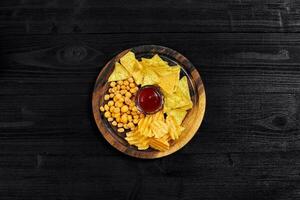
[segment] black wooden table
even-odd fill
[[[300,0],[225,0],[205,1],[187,0],[179,1],[163,0],[159,1],[75,0],[1,0],[0,6],[0,199],[83,200],[145,199],[153,200],[160,199],[211,199],[216,200],[229,199],[254,200],[267,199],[300,199],[300,10]],[[112,57],[122,50],[142,44],[156,44],[173,48],[189,58],[200,72],[206,88],[207,106],[204,120],[197,134],[190,143],[177,153],[162,159],[142,160],[129,157],[112,148],[101,136],[93,120],[91,108],[91,94],[94,82],[103,65]]]

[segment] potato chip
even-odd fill
[[[140,134],[138,130],[133,131],[129,132],[126,135],[126,139],[130,145],[138,146],[136,147],[140,150],[144,150],[149,148],[149,138],[144,136]]]
[[[184,129],[185,128],[181,126],[176,123],[175,119],[171,116],[167,116],[166,121],[166,122],[169,127],[169,132],[170,138],[174,140],[178,139],[181,134],[181,133]]]
[[[151,123],[152,119],[151,115],[149,115],[140,120],[138,124],[138,128],[141,130],[146,129]]]
[[[169,129],[167,124],[165,123],[164,116],[162,111],[161,111],[152,115],[148,115],[144,118],[139,121],[138,125],[138,129],[142,135],[148,137],[152,137],[159,138],[167,134]]]
[[[145,129],[140,130],[140,133],[145,136],[148,137],[153,137],[154,135],[153,131],[152,130],[148,125]]]
[[[171,139],[169,134],[165,134],[167,135],[164,135],[161,139],[169,142]]]
[[[181,126],[179,126],[179,130],[181,134],[185,129],[185,127]]]
[[[140,121],[138,123],[138,128],[141,129],[146,127],[145,120],[145,118],[144,118],[140,119]]]
[[[167,124],[163,121],[157,120],[158,121],[153,121],[151,125],[150,126],[150,127],[152,130],[154,134],[155,139],[156,138],[160,138],[167,134],[168,133],[168,129],[169,129]]]
[[[152,119],[153,116],[151,115],[146,116],[145,118],[141,119],[138,125],[138,129],[139,129],[141,134],[148,137],[152,137],[154,136],[154,132],[153,131],[150,127],[151,124],[153,120]]]
[[[130,74],[128,72],[120,63],[116,62],[115,65],[115,67],[113,71],[108,80],[109,82],[113,81],[117,81],[126,79],[130,77]]]
[[[171,139],[175,140],[179,138],[179,135],[176,129],[176,127],[172,120],[171,119],[169,115],[166,120],[166,122],[169,128],[169,134]]]
[[[150,128],[153,134],[151,135],[155,137],[155,138],[159,138],[163,136],[168,133],[168,128],[167,124],[166,124],[164,119],[164,115],[162,111],[160,111],[152,115],[149,115],[146,117],[148,121],[146,123],[144,119],[143,122],[142,120],[140,128],[145,127],[144,124],[147,123],[149,128]],[[148,134],[147,130],[145,134]]]
[[[167,140],[161,138],[159,139],[155,138],[151,138],[149,141],[149,146],[153,148],[154,149],[161,151],[165,151],[168,150],[170,145]]]
[[[162,111],[160,111],[152,115],[152,119],[153,121],[158,120],[164,121],[164,115]]]
[[[173,109],[175,110],[168,111],[167,114],[168,116],[172,116],[177,124],[180,125],[181,125],[181,124],[187,113],[187,111],[186,110],[178,109]]]

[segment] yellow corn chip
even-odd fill
[[[187,113],[187,111],[186,110],[178,109],[173,109],[175,110],[168,111],[167,114],[168,116],[172,116],[177,124],[177,125],[181,125],[181,124]]]
[[[142,86],[148,85],[152,85],[160,83],[160,79],[158,75],[152,70],[148,68],[145,68],[143,72],[145,74],[143,74],[144,76],[142,84]]]
[[[132,73],[132,77],[133,77],[137,85],[141,85],[143,83],[144,75],[142,70],[137,70]]]
[[[149,68],[156,69],[154,68],[159,68],[163,67],[167,69],[169,68],[168,64],[165,60],[164,62],[157,54],[155,55],[151,58],[142,58],[141,61],[142,65]]]
[[[185,98],[190,99],[191,99],[190,97],[189,88],[187,80],[187,77],[185,76],[183,76],[180,80],[178,84],[178,88],[181,92]]]
[[[189,89],[186,76],[185,76],[179,81],[178,86],[174,94],[170,95],[166,94],[165,97],[165,99],[164,112],[168,112],[174,109],[176,109],[187,110],[192,108],[193,104],[190,98]]]
[[[181,68],[177,67],[173,69],[172,70],[168,69],[168,71],[161,71],[160,74],[161,75],[160,80],[159,86],[162,88],[163,92],[167,94],[167,95],[171,95],[174,93],[178,86],[179,81],[180,69]],[[168,67],[170,68],[172,67]]]
[[[144,67],[141,63],[141,62],[136,59],[136,62],[134,64],[134,69],[137,70],[143,70],[144,68]]]
[[[129,73],[134,79],[137,85],[138,83],[138,85],[142,84],[144,75],[143,72],[143,67],[135,57],[135,55],[133,52],[129,51],[129,52],[124,55],[124,56],[120,58],[120,62]]]
[[[171,69],[174,67],[170,67],[166,61],[163,61],[157,54],[152,57],[153,58],[148,59],[146,58],[142,58],[140,63],[144,66],[145,69],[148,69],[154,72],[158,75],[160,76],[160,78],[168,75],[174,71],[174,70]],[[176,69],[176,68],[177,67],[173,68]]]
[[[124,56],[120,58],[120,62],[131,75],[134,72],[135,68],[136,61],[135,54],[133,52],[129,51],[129,52],[124,55]]]
[[[187,100],[187,104],[184,106],[180,107],[180,109],[184,110],[188,110],[192,108],[193,106],[193,104],[191,100]]]
[[[140,64],[145,68],[151,68],[152,67],[152,63],[151,59],[145,58],[141,58]]]
[[[156,54],[152,58],[148,59],[146,58],[142,58],[140,64],[143,65],[144,71],[144,79],[142,85],[149,85],[158,84],[162,89],[165,93],[170,94],[174,93],[178,86],[179,80],[180,66],[174,66],[170,67],[167,62],[162,59]]]
[[[115,65],[115,67],[113,71],[108,80],[109,82],[113,81],[117,81],[126,79],[130,77],[130,74],[128,72],[120,63],[116,62]]]
[[[168,63],[161,58],[158,54],[156,54],[150,59],[155,63],[156,63],[157,66],[164,66],[164,65],[168,66]]]
[[[191,100],[185,98],[179,93],[175,93],[171,96],[165,96],[164,112],[169,112],[170,110],[177,109],[187,110],[191,108],[192,107],[192,103]]]

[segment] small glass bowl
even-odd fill
[[[145,86],[144,86],[140,88],[139,89],[136,95],[135,100],[135,101],[137,108],[141,113],[146,114],[154,114],[163,109],[164,101],[164,96],[161,91],[160,87],[156,85],[147,85]],[[152,88],[154,89],[156,94],[161,98],[161,103],[159,107],[155,110],[151,112],[147,112],[142,108],[140,103],[139,96],[141,92],[141,91],[146,88]]]

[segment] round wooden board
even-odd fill
[[[206,101],[204,86],[199,73],[189,60],[179,53],[169,48],[155,45],[144,45],[125,50],[117,55],[106,64],[101,71],[96,81],[94,88],[92,100],[93,115],[96,123],[100,131],[106,140],[114,147],[120,151],[128,155],[139,158],[150,159],[158,158],[169,155],[180,149],[189,142],[196,133],[202,122],[205,113]],[[104,102],[104,96],[108,87],[107,81],[114,68],[115,62],[120,61],[118,60],[129,51],[135,52],[137,58],[145,57],[149,57],[157,54],[172,65],[179,64],[181,67],[181,75],[187,75],[190,89],[191,99],[193,102],[193,108],[189,110],[182,124],[185,128],[185,129],[178,140],[172,143],[169,150],[162,152],[157,151],[150,148],[147,150],[142,151],[133,146],[129,145],[125,139],[125,133],[117,133],[100,112],[99,108]]]

